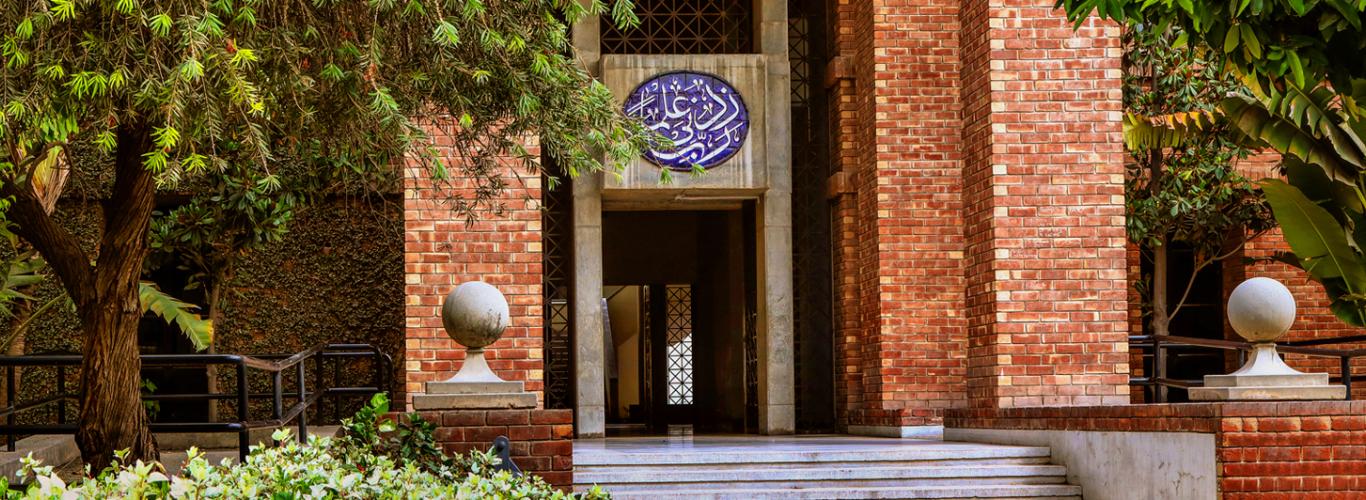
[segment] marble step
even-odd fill
[[[655,472],[616,472],[576,473],[575,482],[582,484],[596,484],[611,491],[626,490],[653,490],[664,491],[723,487],[764,488],[860,487],[968,486],[989,483],[993,485],[1061,484],[1066,482],[1066,469],[1060,466],[957,466],[953,467],[916,467],[882,468],[846,467],[823,469],[731,469],[707,471],[678,471],[662,474]]]
[[[574,459],[576,470],[585,471],[599,466],[610,467],[678,466],[683,465],[816,463],[828,465],[834,463],[852,463],[959,462],[965,460],[1015,459],[1048,459],[1051,451],[1046,447],[1008,446],[967,446],[941,447],[926,446],[897,449],[882,449],[872,452],[861,450],[820,450],[816,451],[766,450],[747,451],[735,450],[719,450],[700,453],[658,452],[606,453],[597,451],[575,452]]]
[[[700,489],[673,491],[617,489],[608,489],[613,498],[621,500],[640,499],[841,499],[1028,499],[1035,500],[1051,499],[1081,500],[1081,490],[1079,486],[1065,485],[994,485],[970,486],[891,487],[747,488],[739,485],[734,488]]]
[[[797,469],[825,469],[835,467],[843,467],[855,464],[860,467],[881,468],[891,468],[907,466],[946,466],[969,465],[981,466],[1014,465],[1018,466],[1050,464],[1050,457],[1028,457],[1014,458],[1005,457],[1001,458],[920,460],[914,461],[888,460],[784,462],[741,462],[658,464],[631,465],[627,464],[591,465],[575,464],[576,473],[591,472],[605,472],[636,471],[656,473],[663,471],[673,472],[678,471],[713,470],[727,468],[756,468]]]

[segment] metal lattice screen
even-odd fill
[[[635,11],[642,22],[635,28],[620,31],[612,21],[609,13],[601,22],[601,45],[604,54],[702,54],[749,53],[753,51],[753,21],[751,0],[637,0]]]
[[[671,405],[691,405],[694,399],[693,366],[692,289],[690,285],[667,285],[666,290],[666,334],[667,386],[668,390],[667,403]]]
[[[793,243],[795,383],[797,428],[803,431],[828,431],[835,427],[834,390],[831,212],[826,195],[830,166],[828,146],[828,114],[823,73],[826,57],[824,0],[795,0],[789,3],[788,43],[791,72],[793,207]]]
[[[571,310],[571,274],[573,261],[572,190],[568,182],[561,182],[552,189],[547,179],[543,179],[542,204],[542,236],[544,284],[544,356],[545,404],[548,409],[572,409],[574,405],[574,376]]]

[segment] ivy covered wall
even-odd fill
[[[400,199],[372,198],[330,198],[299,209],[283,241],[243,257],[225,293],[226,303],[215,332],[218,353],[291,354],[321,342],[370,343],[394,357],[395,367],[401,367],[403,328],[403,219]],[[79,323],[73,311],[62,307],[35,320],[25,341],[23,353],[80,351]],[[93,247],[100,234],[101,218],[98,204],[69,197],[59,205],[60,219],[82,241]],[[50,369],[29,369],[22,374],[20,401],[40,397],[55,389],[55,372]],[[61,287],[53,275],[39,289],[40,299],[59,296]],[[67,376],[70,391],[75,389],[75,373]],[[0,324],[0,333],[11,326]],[[253,383],[255,390],[265,389],[259,384]]]

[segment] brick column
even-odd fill
[[[990,0],[965,3],[960,17],[963,28],[964,207],[967,241],[968,398],[971,406],[990,407],[1120,404],[1128,402],[1127,318],[1119,27],[1091,19],[1076,32],[1049,0]]]
[[[539,211],[540,178],[516,174],[511,167],[504,173],[509,187],[495,202],[501,213],[481,213],[476,221],[469,224],[452,209],[462,200],[473,200],[475,190],[472,180],[459,178],[459,168],[451,166],[453,178],[448,184],[435,185],[419,167],[405,168],[405,267],[406,319],[404,357],[405,391],[410,408],[411,396],[425,392],[425,382],[450,378],[459,367],[465,351],[446,336],[439,316],[442,300],[459,282],[482,280],[495,286],[508,298],[512,323],[499,341],[485,349],[489,366],[504,380],[524,380],[527,391],[536,393],[543,404],[541,215]],[[438,136],[438,144],[449,159],[458,158]]]
[[[852,79],[834,82],[843,180],[850,186],[836,204],[836,258],[841,296],[858,298],[839,303],[842,418],[852,432],[885,434],[901,427],[938,424],[944,409],[964,405],[966,364],[963,355],[966,339],[963,311],[963,235],[961,213],[958,0],[887,0],[840,4],[836,13],[836,43]]]

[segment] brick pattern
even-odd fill
[[[1297,498],[1360,498],[1366,494],[1366,401],[1334,402],[1232,403],[993,409],[953,410],[945,420],[948,427],[1041,430],[1178,432],[1215,433],[1218,487],[1225,500]]]
[[[572,487],[573,410],[535,410],[451,410],[419,413],[423,418],[439,425],[435,436],[448,455],[463,454],[473,450],[488,451],[497,436],[507,436],[511,444],[510,456],[522,471],[540,476],[550,484],[563,488]]]
[[[940,423],[944,410],[973,403],[988,406],[1118,403],[1128,400],[1127,303],[1123,225],[1118,28],[1093,22],[1077,33],[1046,2],[1017,0],[976,3],[949,1],[877,0],[833,3],[832,30],[837,53],[854,69],[852,78],[831,80],[837,158],[852,193],[837,197],[834,213],[839,418],[842,424],[914,425]]]
[[[848,426],[851,411],[856,411],[862,400],[860,359],[862,349],[859,306],[860,262],[858,255],[858,207],[851,186],[844,186],[845,192],[831,194],[832,271],[834,302],[832,316],[834,341],[836,418],[840,426]],[[855,32],[854,5],[848,2],[830,3],[827,20],[834,53],[842,62],[829,64],[826,73],[829,79],[826,83],[830,106],[831,158],[847,185],[856,176],[859,162],[857,144],[861,138],[858,134],[859,122],[853,68]]]
[[[919,425],[939,422],[943,409],[964,404],[964,342],[961,257],[962,247],[959,141],[957,2],[952,0],[914,1],[898,0],[840,5],[836,31],[841,51],[852,54],[857,72],[853,85],[837,88],[841,137],[841,160],[846,171],[851,171],[855,196],[844,198],[836,209],[842,242],[839,247],[842,296],[858,298],[841,303],[844,423],[870,425]]]
[[[1119,29],[1113,24],[1089,20],[1076,31],[1044,0],[994,0],[963,4],[964,216],[967,239],[968,396],[972,405],[986,407],[1053,405],[1123,404],[1129,400],[1127,267],[1124,228]]]
[[[501,207],[500,213],[484,213],[479,220],[468,224],[453,211],[454,203],[474,198],[476,186],[470,179],[459,178],[459,169],[452,169],[453,179],[447,184],[435,184],[418,168],[405,168],[405,314],[406,318],[404,355],[405,391],[408,397],[425,392],[425,382],[449,378],[459,367],[465,351],[446,336],[440,320],[441,302],[454,286],[467,281],[482,280],[495,286],[505,294],[510,306],[511,324],[499,341],[485,349],[489,365],[502,379],[526,381],[526,389],[543,398],[541,215],[539,211],[540,187],[539,177],[517,176],[510,165],[504,173],[510,187],[494,202]],[[454,162],[457,157],[448,140],[436,137],[437,146]]]

